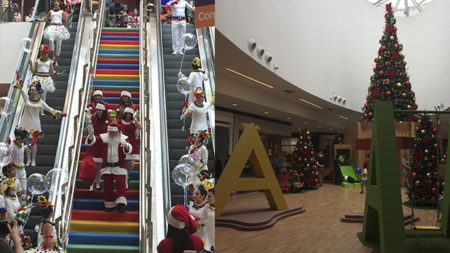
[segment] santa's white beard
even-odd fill
[[[108,143],[111,144],[116,144],[120,143],[120,134],[116,135],[117,136],[112,136],[108,134]]]

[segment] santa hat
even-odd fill
[[[196,98],[203,97],[204,93],[202,89],[197,88],[194,93],[194,95]]]
[[[97,103],[96,108],[97,109],[102,110],[106,110],[106,109],[105,105],[101,103]]]
[[[186,228],[190,235],[197,231],[197,226],[195,223],[195,219],[190,215],[185,206],[181,204],[178,204],[171,208],[171,209],[168,214],[168,224],[178,229],[184,229]]]
[[[103,98],[103,94],[101,90],[96,90],[93,92],[93,96],[98,95],[102,96]]]
[[[119,131],[121,130],[119,125],[115,122],[111,122],[108,124],[107,131]]]
[[[131,100],[132,97],[130,92],[126,90],[125,90],[121,92],[121,97],[126,96],[128,96]]]
[[[49,53],[50,51],[50,49],[46,43],[45,43],[43,44],[42,44],[40,48],[40,52],[44,52]]]
[[[127,107],[124,109],[124,113],[131,113],[133,116],[134,112],[133,108],[129,107]]]

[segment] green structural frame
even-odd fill
[[[362,235],[364,241],[375,243],[379,245],[380,252],[406,252],[406,248],[405,231],[403,221],[403,214],[401,200],[401,192],[399,187],[400,177],[399,173],[392,173],[392,171],[399,171],[398,157],[395,138],[395,131],[393,117],[393,107],[391,102],[384,102],[378,101],[375,106],[375,115],[372,134],[371,150],[368,182],[364,214],[364,221]],[[442,223],[441,228],[444,237],[450,238],[450,222],[449,218],[450,204],[450,183],[446,183],[444,190],[444,197],[442,215]],[[445,182],[450,182],[450,159],[446,159],[446,167]],[[450,114],[450,112],[417,111],[414,113],[429,113]],[[397,110],[394,112],[404,112],[411,113],[411,111],[403,111]],[[446,150],[450,151],[450,141]],[[449,141],[450,139],[450,130],[449,132]]]

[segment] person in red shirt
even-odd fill
[[[181,204],[177,204],[169,211],[168,216],[168,231],[165,239],[162,240],[157,247],[158,253],[181,253],[185,250],[191,250],[200,251],[205,247],[199,236],[193,235],[197,230],[197,226],[194,218],[190,215],[185,206]]]
[[[122,119],[120,119],[118,123],[122,130],[124,135],[128,137],[129,143],[133,146],[133,150],[131,154],[127,155],[125,159],[128,172],[130,172],[134,167],[136,160],[139,160],[139,142],[136,135],[136,130],[141,129],[141,125],[139,121],[135,116],[135,112],[132,107],[127,107],[124,111]]]
[[[91,111],[96,112],[91,115],[88,113],[88,118],[87,123],[93,125],[94,131],[94,135],[98,136],[99,135],[107,132],[107,126],[109,122],[109,119],[107,114],[106,107],[103,103],[97,103],[96,108]],[[101,179],[100,171],[102,167],[103,163],[103,144],[99,142],[90,146],[88,145],[86,149],[86,153],[92,156],[97,166],[97,173],[96,178],[91,186],[89,191],[94,191],[94,185],[96,181],[96,189],[99,190],[101,189],[100,184],[100,177]]]

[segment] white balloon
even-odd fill
[[[186,163],[192,165],[196,164],[195,163],[195,162],[194,158],[191,155],[187,154],[183,155],[179,160],[179,164],[182,163]]]
[[[175,183],[180,186],[185,187],[189,186],[192,182],[194,174],[194,168],[190,164],[182,163],[180,164],[179,164],[173,169],[172,174],[172,178]]]
[[[50,191],[55,193],[59,196],[63,195],[65,192],[63,188],[62,190],[62,185],[68,181],[68,175],[66,171],[60,168],[54,168],[47,173],[45,177],[45,187]]]
[[[5,143],[1,142],[0,145],[0,169],[4,166],[8,164],[9,163],[11,159],[8,145]]]
[[[26,37],[22,39],[22,47],[25,53],[29,53],[33,51],[30,49],[28,49],[27,45],[27,41],[31,47],[31,39],[27,37]]]
[[[179,92],[185,95],[189,94],[190,92],[190,87],[188,83],[187,82],[187,77],[180,77],[177,82],[177,88]]]
[[[31,175],[30,175],[27,180],[27,188],[31,193],[33,195],[39,195],[45,193],[48,189],[46,188],[45,181],[45,176],[39,173],[35,173]]]
[[[184,33],[186,34],[182,35],[181,40],[183,47],[186,50],[190,50],[196,47],[197,43],[197,37],[191,33]]]

